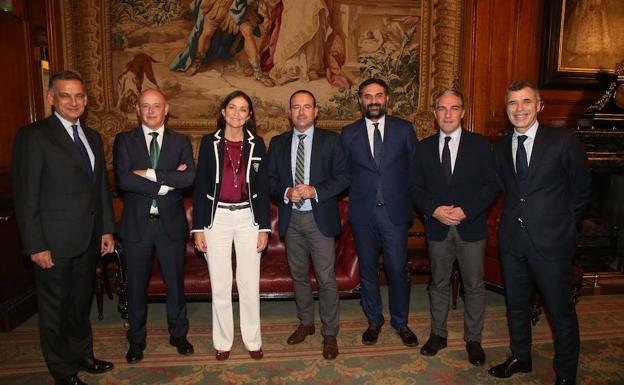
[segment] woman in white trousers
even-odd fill
[[[263,358],[260,324],[259,293],[260,260],[262,251],[266,248],[270,229],[269,210],[269,180],[262,163],[266,151],[262,138],[255,135],[255,120],[250,97],[241,91],[235,91],[224,98],[217,122],[217,131],[203,137],[200,147],[193,202],[193,234],[196,248],[205,254],[211,279],[212,303],[213,343],[217,360],[225,360],[229,358],[234,336],[234,327],[232,305],[232,243],[236,253],[236,282],[239,300],[241,334],[244,345],[253,359]]]

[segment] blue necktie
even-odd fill
[[[525,187],[529,169],[526,150],[524,146],[524,142],[528,137],[525,135],[518,135],[517,138],[516,163],[516,169],[517,179],[518,185],[520,192],[524,192]]]
[[[80,154],[83,163],[83,167],[88,176],[91,177],[93,176],[93,171],[90,159],[86,148],[84,144],[80,138],[78,132],[78,125],[73,124],[75,125],[71,125],[73,132],[73,141]]]

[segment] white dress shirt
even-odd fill
[[[60,121],[70,137],[73,143],[74,142],[73,135],[73,129],[71,126],[74,124],[78,126],[78,130],[77,128],[79,139],[81,140],[87,151],[91,165],[92,171],[94,167],[94,155],[91,149],[87,139],[81,126],[79,119],[76,123],[72,123],[65,119],[59,114],[55,110],[55,115]]]
[[[153,130],[142,124],[142,128],[145,138],[148,154],[150,154],[150,146],[152,138],[151,133],[155,132],[159,133],[156,139],[160,149],[162,149],[163,136],[164,132],[164,125],[160,127],[156,130]],[[148,168],[146,172],[145,178],[153,182],[158,182],[155,171],[154,169]],[[174,188],[163,184],[159,189],[158,195],[163,196],[167,194],[170,191],[174,190]],[[150,214],[158,214],[158,208],[150,206]]]
[[[295,180],[296,166],[297,150],[299,142],[299,135],[303,134],[307,136],[303,139],[305,152],[304,161],[305,159],[304,176],[304,184],[310,184],[310,171],[311,161],[312,145],[314,133],[314,126],[312,125],[303,132],[293,129],[293,135],[291,143],[291,166],[293,183]],[[293,205],[293,210],[306,211],[312,210],[312,207],[310,199],[305,199],[303,205],[299,208]],[[290,187],[285,190],[284,197],[284,203],[290,203],[287,194],[290,188]],[[315,189],[315,195],[314,199],[318,200]]]
[[[532,152],[532,149],[539,124],[537,120],[525,133],[519,133],[514,127],[514,132],[512,136],[512,153],[514,168],[515,170],[516,160],[516,155],[518,142],[517,137],[521,135],[526,135],[527,137],[523,144],[525,148],[527,156],[527,165],[530,165],[530,161]]]
[[[383,142],[385,135],[385,114],[376,122],[374,122],[366,117],[365,120],[371,154],[374,158],[374,132],[375,128],[372,123],[379,123],[378,128],[380,132],[381,136]]]
[[[454,166],[456,161],[458,150],[461,137],[461,130],[462,132],[461,126],[454,131],[449,135],[440,130],[439,141],[439,146],[440,162],[442,162],[442,154],[444,147],[445,143],[445,139],[448,135],[451,139],[449,141],[449,146],[451,162],[451,173],[455,172],[454,171]]]

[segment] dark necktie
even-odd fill
[[[160,148],[157,140],[158,132],[152,132],[148,134],[152,136],[150,144],[150,168],[156,170],[160,153]],[[153,198],[151,207],[157,208],[157,200]]]
[[[528,137],[525,135],[518,135],[517,138],[516,163],[516,168],[517,180],[520,191],[523,192],[525,186],[529,168],[528,163],[526,150],[524,146],[524,142]]]
[[[89,156],[86,148],[84,144],[80,138],[78,132],[78,125],[73,124],[75,125],[71,125],[73,132],[73,141],[79,152],[83,163],[83,167],[88,176],[91,177],[93,176],[93,170]]]
[[[445,141],[442,153],[441,162],[442,167],[445,179],[448,185],[452,180],[452,174],[451,159],[449,143],[451,139],[450,135],[444,138]]]
[[[379,128],[378,129],[379,123],[373,123],[374,129],[373,152],[373,156],[378,169],[380,168],[381,160],[383,153],[383,142]]]
[[[373,154],[376,165],[379,171],[383,154],[383,142],[379,128],[379,122],[373,123],[374,129],[373,150]],[[380,178],[376,190],[376,201],[378,205],[383,205],[384,201],[382,189],[381,184],[381,180]]]
[[[295,185],[302,184],[305,182],[305,145],[304,140],[307,134],[299,134],[298,137],[299,140],[297,148],[296,158],[295,181]],[[294,204],[297,208],[301,208],[304,202],[303,199],[298,202]]]

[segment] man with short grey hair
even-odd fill
[[[424,217],[431,269],[431,282],[429,288],[431,318],[431,333],[429,339],[421,349],[421,355],[432,356],[447,346],[447,322],[450,300],[450,280],[454,262],[458,263],[464,287],[464,337],[469,362],[477,366],[484,365],[485,354],[481,346],[481,335],[484,323],[485,303],[485,289],[483,279],[483,265],[487,235],[486,216],[487,209],[498,193],[497,181],[492,162],[491,145],[483,136],[462,129],[461,121],[465,113],[462,94],[458,90],[448,89],[434,95],[433,112],[439,129],[438,133],[423,140],[416,164],[414,199],[416,205]]]

